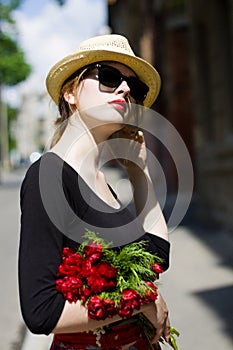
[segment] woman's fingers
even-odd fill
[[[138,141],[139,143],[143,143],[144,141],[144,139],[143,132],[137,128],[129,125],[126,125],[126,126],[112,135],[112,138],[126,138],[132,140]]]
[[[162,336],[166,342],[169,343],[170,341],[170,322],[168,316],[166,320],[166,325],[164,325],[161,327],[157,326],[156,330],[156,334],[152,341],[152,344],[156,344]]]
[[[170,322],[169,317],[167,317],[166,324],[164,328],[164,331],[163,336],[166,341],[166,342],[170,342]]]
[[[163,337],[168,343],[170,340],[170,322],[168,314],[168,309],[165,301],[161,295],[160,293],[155,303],[156,314],[157,316],[157,321],[155,326],[156,330],[156,335],[154,339],[153,338],[153,343],[155,343],[159,341],[160,337]]]
[[[110,143],[112,152],[118,160],[121,165],[127,170],[135,169],[133,168],[138,167],[141,169],[144,169],[146,165],[147,155],[147,151],[144,136],[142,131],[134,127],[127,125],[122,129],[112,135],[111,140],[112,142]]]

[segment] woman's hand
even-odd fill
[[[127,173],[128,177],[133,189],[135,211],[138,219],[142,224],[145,231],[156,235],[168,240],[168,231],[164,217],[156,196],[153,183],[149,171],[147,164],[147,150],[143,132],[132,126],[126,125],[124,128],[112,135],[109,144],[114,155],[114,156],[120,163]]]
[[[111,144],[111,149],[113,153],[116,157],[121,166],[129,173],[137,168],[144,170],[146,166],[147,154],[145,141],[144,136],[142,131],[130,125],[127,125],[119,131],[113,134],[111,138],[113,141]]]
[[[147,305],[143,308],[143,313],[148,319],[152,324],[156,330],[156,336],[152,339],[151,343],[156,344],[161,336],[169,343],[170,339],[170,323],[168,315],[168,309],[166,303],[161,295],[162,294],[158,294],[158,297],[155,303],[151,303]]]

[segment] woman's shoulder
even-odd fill
[[[55,175],[59,173],[61,173],[62,175],[63,168],[65,164],[64,160],[61,158],[56,154],[51,152],[45,152],[40,158],[30,165],[27,171],[26,172],[25,178],[28,179],[35,179],[35,177],[42,175]]]
[[[31,164],[26,171],[21,187],[23,188],[26,186],[34,186],[40,182],[43,177],[47,177],[47,178],[50,182],[52,176],[53,180],[57,177],[59,167],[61,170],[62,168],[62,160],[58,159],[60,158],[54,154],[50,152],[48,152],[43,154],[40,158]]]

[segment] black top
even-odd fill
[[[142,227],[129,210],[121,205],[119,209],[115,209],[109,206],[92,191],[81,177],[72,167],[55,154],[48,152],[30,167],[22,184],[20,196],[21,204],[21,228],[19,254],[19,287],[21,308],[23,317],[28,327],[33,333],[42,334],[50,334],[56,325],[63,309],[65,301],[63,295],[56,290],[56,283],[58,267],[61,262],[62,248],[67,247],[76,248],[82,240],[85,229],[89,229],[100,234],[106,240],[112,241],[114,246],[122,246],[133,241],[146,240],[148,250],[164,259],[163,268],[167,269],[169,265],[169,242],[157,236],[144,232]]]

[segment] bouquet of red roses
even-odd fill
[[[145,242],[131,243],[118,252],[109,248],[111,244],[108,244],[94,232],[87,231],[85,235],[86,239],[79,247],[77,252],[70,248],[63,248],[62,262],[59,267],[58,272],[59,278],[56,283],[58,292],[59,290],[69,302],[77,302],[77,300],[81,300],[88,310],[88,316],[93,319],[99,320],[119,314],[123,318],[130,318],[134,309],[139,310],[141,304],[150,302],[156,300],[157,296],[157,286],[153,283],[158,277],[159,273],[164,272],[161,266],[162,260],[144,249]]]
[[[163,271],[162,264],[162,259],[146,251],[145,247],[146,241],[136,242],[129,244],[118,250],[114,250],[110,248],[111,244],[106,242],[94,232],[86,231],[84,242],[78,247],[77,251],[70,248],[63,248],[62,262],[59,266],[56,284],[57,290],[63,294],[66,300],[70,302],[77,302],[79,299],[87,309],[89,318],[97,320],[102,320],[108,317],[112,317],[117,314],[123,319],[127,319],[131,317],[134,310],[139,310],[141,305],[156,300],[158,294],[155,282]]]

